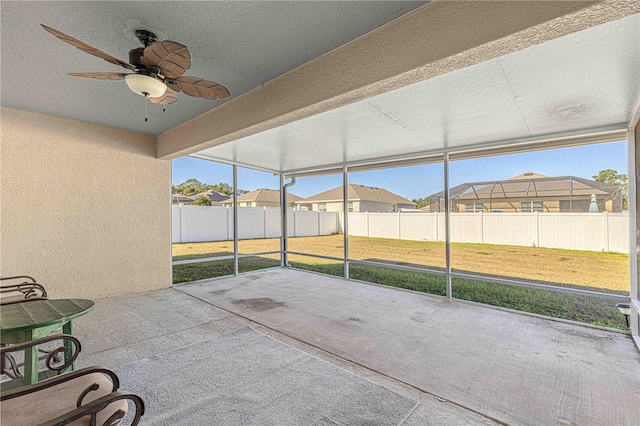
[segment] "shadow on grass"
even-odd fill
[[[590,291],[612,294],[627,296],[629,295],[629,291],[620,291],[607,289],[599,287],[586,286],[582,285],[553,282],[537,279],[533,279],[503,275],[496,275],[465,270],[457,268],[453,268],[452,271],[460,274],[481,275],[487,277],[509,280],[525,282],[544,285],[571,288]],[[397,261],[393,262],[383,259],[370,258],[361,260],[364,261],[374,262],[382,264],[389,264],[398,265],[421,269],[425,269],[425,273],[430,273],[427,269],[445,272],[444,268],[434,266]]]
[[[225,260],[212,261],[178,265],[173,265],[173,283],[175,284],[232,275],[234,274],[234,259],[227,259]],[[272,259],[260,257],[248,257],[239,259],[239,272],[242,273],[280,266],[280,261]]]

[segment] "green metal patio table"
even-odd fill
[[[50,299],[46,300],[36,300],[0,306],[0,344],[18,344],[47,336],[61,327],[64,334],[73,334],[73,320],[92,311],[94,307],[94,301],[81,299]],[[38,348],[35,346],[25,350],[24,357],[24,372],[22,380],[24,385],[36,383],[39,379],[38,370]],[[70,360],[73,353],[72,342],[65,342],[65,361]]]

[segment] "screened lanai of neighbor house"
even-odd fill
[[[119,373],[122,385],[145,399],[147,424],[451,424],[638,424],[640,401],[640,219],[640,4],[635,1],[255,2],[104,2],[2,2],[2,136],[0,174],[0,276],[30,275],[45,283],[50,299],[92,299],[96,309],[74,322],[74,332],[82,343],[79,366],[102,365]],[[189,75],[215,80],[229,89],[231,97],[210,101],[186,96],[190,89],[176,90],[177,102],[159,106],[129,91],[122,77],[75,79],[65,73],[121,70],[126,67],[105,54],[77,50],[41,29],[43,23],[126,61],[140,28],[186,45],[191,52]],[[485,179],[484,159],[508,162],[511,156],[615,143],[625,145],[627,188],[567,174],[547,177],[535,163],[510,180]],[[228,168],[231,188],[242,188],[240,172],[249,169],[277,182],[277,188],[252,188],[244,196],[235,190],[218,206],[192,206],[171,192],[172,161],[186,156]],[[441,182],[428,201],[429,212],[412,207],[369,212],[353,208],[348,189],[364,176],[397,169],[412,170],[412,185]],[[342,188],[336,208],[301,210],[296,184],[334,177],[321,192]],[[465,167],[478,178],[452,185],[452,174]],[[193,237],[205,228],[217,237]],[[268,194],[268,203],[257,203],[259,193]],[[616,286],[600,285],[615,276]]]

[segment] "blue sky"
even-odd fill
[[[452,187],[467,182],[507,179],[528,171],[539,173],[550,176],[563,176],[570,175],[590,179],[601,170],[613,169],[621,173],[627,173],[627,145],[625,141],[507,155],[450,162],[450,182]],[[424,197],[443,190],[443,164],[431,164],[418,166],[353,173],[349,173],[349,182],[363,185],[381,187],[409,199]],[[186,157],[172,161],[172,184],[178,184],[190,178],[195,178],[204,183],[213,184],[221,182],[232,184],[232,166]],[[302,197],[306,197],[342,185],[342,174],[298,179],[296,185],[290,188],[290,192]],[[248,190],[263,188],[278,189],[279,177],[268,173],[238,167],[238,188]]]

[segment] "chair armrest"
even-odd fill
[[[52,362],[55,356],[60,353],[64,353],[66,349],[63,345],[49,352],[45,364],[48,370],[55,371],[57,375],[69,368],[77,358],[81,350],[81,346],[80,342],[76,337],[66,334],[61,334],[57,335],[52,335],[45,337],[18,344],[0,347],[0,357],[10,362],[14,375],[20,375],[13,358],[10,354],[11,352],[24,351],[25,349],[45,343],[58,340],[69,341],[73,342],[74,350],[71,357],[63,364],[59,366],[53,366]]]
[[[37,283],[37,281],[32,277],[24,275],[18,275],[20,276],[0,277],[0,281],[11,280],[23,280],[23,283]]]
[[[97,414],[115,401],[124,400],[128,400],[133,402],[136,408],[134,417],[130,426],[135,426],[139,423],[140,419],[144,414],[145,408],[143,400],[137,395],[130,392],[119,391],[115,391],[67,413],[63,415],[42,424],[39,426],[58,426],[65,425],[86,416],[91,416],[92,424],[94,424]],[[114,413],[104,424],[104,426],[115,424],[120,424],[116,422],[123,418],[126,413],[120,410]]]
[[[112,371],[103,367],[92,366],[65,373],[31,385],[24,386],[4,392],[0,393],[0,401],[3,401],[18,397],[52,387],[64,382],[77,378],[81,376],[96,373],[101,373],[109,377],[112,383],[113,383],[112,392],[118,391],[120,384],[117,375]]]
[[[35,279],[29,276],[12,276],[10,277],[1,277],[0,281],[23,281],[18,283],[0,285],[0,304],[14,303],[27,300],[35,300],[47,298],[47,293],[45,289],[41,284],[37,283]],[[1,298],[10,298],[11,300],[3,303]]]

